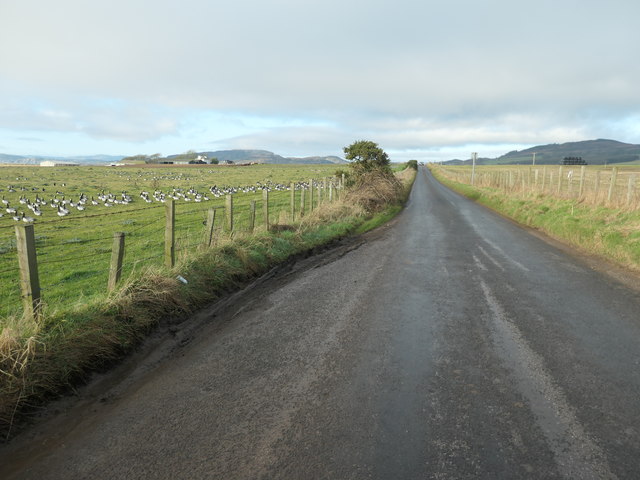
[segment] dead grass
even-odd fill
[[[379,212],[387,206],[391,204],[395,204],[400,202],[402,197],[402,182],[396,176],[390,175],[377,171],[370,171],[356,177],[354,185],[347,193],[344,200],[348,203],[356,204],[362,207],[366,212],[371,213]]]

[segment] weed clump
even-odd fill
[[[346,201],[360,206],[368,213],[375,213],[379,212],[387,206],[399,203],[402,197],[402,183],[394,176],[380,170],[371,170],[357,175],[354,182],[354,187],[347,192]]]

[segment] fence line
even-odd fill
[[[640,196],[638,190],[638,170],[630,171],[616,167],[608,168],[593,168],[560,166],[556,168],[552,166],[531,167],[515,166],[485,166],[476,168],[475,186],[481,188],[497,189],[525,196],[531,194],[540,194],[565,199],[573,199],[590,205],[634,209],[640,208]],[[436,166],[446,178],[470,185],[470,167]]]
[[[62,217],[56,220],[40,221],[39,220],[38,224],[55,224],[61,222],[77,220],[83,220],[88,218],[92,218],[112,216],[116,215],[129,214],[142,211],[146,211],[163,208],[163,205],[155,205],[150,207],[132,208],[126,208],[125,210],[121,210],[110,212],[104,212],[97,214],[85,214],[78,216]]]
[[[292,183],[286,188],[249,192],[254,195],[259,194],[261,201],[240,196],[236,205],[231,195],[217,199],[226,201],[224,206],[201,202],[191,205],[169,199],[164,204],[140,208],[130,208],[97,214],[62,217],[49,221],[38,221],[34,224],[7,225],[6,228],[16,228],[16,238],[1,245],[0,265],[15,262],[15,266],[0,269],[0,279],[7,287],[1,291],[0,317],[17,310],[16,300],[21,299],[23,315],[34,318],[39,314],[43,298],[65,298],[75,291],[81,295],[92,295],[113,290],[122,278],[147,262],[162,259],[166,268],[173,268],[176,263],[176,252],[180,252],[181,259],[195,249],[213,245],[215,236],[224,231],[228,234],[242,232],[253,233],[256,227],[256,210],[259,203],[262,211],[259,222],[266,231],[280,221],[295,221],[324,202],[335,200],[333,190],[343,189],[343,182],[324,179],[322,181],[310,180],[308,186],[303,183]],[[100,222],[90,237],[82,238],[82,232],[65,240],[55,238],[61,233],[74,235],[84,225],[75,223],[91,218],[119,218],[124,220]],[[152,220],[131,217],[133,213],[153,211],[165,211]],[[145,252],[154,249],[156,254],[131,257],[131,251]],[[10,275],[20,273],[19,293],[13,289],[19,285],[11,281]],[[224,221],[215,218],[218,210],[224,211]],[[91,290],[85,287],[86,282],[97,285]],[[45,286],[39,285],[44,274]],[[77,279],[84,281],[75,288]],[[28,248],[22,239],[28,237]],[[96,230],[106,232],[102,236]]]

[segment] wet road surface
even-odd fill
[[[27,431],[0,451],[0,478],[201,479],[287,479],[638,478],[640,467],[640,295],[500,217],[447,190],[421,168],[406,210],[392,223],[358,245],[325,256],[232,302],[220,315],[210,317],[194,338],[154,363],[44,428]]]

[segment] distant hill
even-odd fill
[[[347,162],[341,158],[336,156],[322,156],[300,157],[284,157],[269,151],[263,150],[221,150],[223,151],[199,152],[199,154],[206,155],[210,158],[214,157],[221,161],[231,161],[235,163],[245,163],[254,162],[258,163],[279,164],[342,164]]]
[[[543,145],[519,151],[513,151],[496,158],[486,158],[478,159],[477,164],[531,164],[533,153],[536,153],[535,164],[544,165],[558,165],[564,157],[581,157],[590,165],[633,162],[640,159],[640,145],[623,143],[613,140],[599,139],[594,140]],[[456,160],[442,163],[447,164],[470,164],[471,160]]]
[[[287,157],[281,156],[267,150],[223,150],[219,151],[213,151],[197,152],[197,154],[205,155],[209,158],[216,157],[220,162],[229,161],[236,163],[248,163],[252,162],[274,164],[343,164],[348,163],[343,159],[336,156]],[[118,162],[125,158],[132,157],[105,155],[96,155],[61,157],[57,156],[33,156],[0,154],[0,164],[38,164],[45,160],[51,160],[73,162],[83,164],[103,165]],[[170,161],[185,154],[173,154],[162,158]]]

